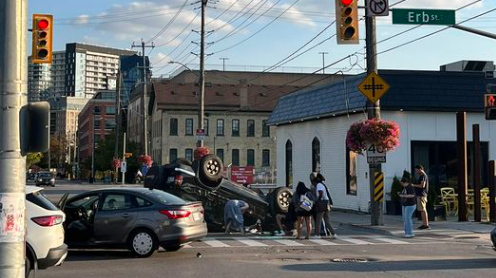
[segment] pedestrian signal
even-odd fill
[[[488,120],[496,120],[496,94],[485,94],[484,97],[484,105],[485,119]]]
[[[53,16],[51,15],[34,14],[33,17],[32,40],[32,50],[31,63],[52,63],[52,48],[53,26]]]

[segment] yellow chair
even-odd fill
[[[454,213],[456,214],[458,207],[458,202],[456,196],[455,189],[450,187],[444,187],[440,189],[441,193],[441,204],[443,204],[447,213]]]

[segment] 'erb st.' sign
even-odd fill
[[[441,10],[419,9],[393,9],[393,24],[411,24],[418,25],[416,24],[437,25],[454,25],[456,22],[455,14],[455,10]]]

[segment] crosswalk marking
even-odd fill
[[[230,246],[218,240],[214,239],[203,239],[205,240],[201,240],[205,243],[211,246],[212,247],[230,247]]]
[[[376,237],[378,238],[374,238],[372,239],[388,243],[397,244],[409,244],[409,242],[397,240],[396,239],[388,238]]]
[[[346,237],[340,237],[339,240],[349,242],[358,245],[369,245],[374,244],[374,243],[366,241],[359,239],[350,238]]]
[[[240,242],[248,246],[253,247],[262,247],[269,246],[265,244],[258,241],[253,240],[244,238],[234,238],[235,240]]]
[[[288,246],[304,246],[304,244],[291,240],[281,239],[279,240],[272,240],[274,241],[282,244]]]
[[[308,241],[310,241],[319,245],[328,246],[335,245],[339,245],[339,244],[325,240],[321,239],[311,239]]]

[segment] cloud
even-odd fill
[[[404,2],[399,4],[394,8],[421,8],[430,9],[434,8],[447,9],[455,9],[474,2],[474,0],[434,0],[436,1],[428,0],[408,0]],[[483,6],[482,1],[470,6],[473,8],[479,8]],[[393,2],[389,4],[394,4]]]

